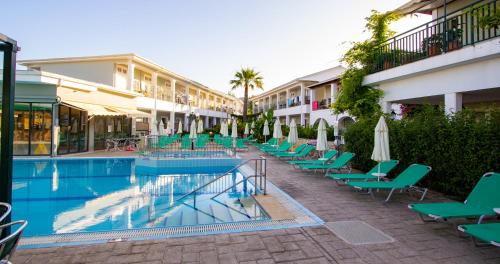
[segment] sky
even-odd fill
[[[264,77],[264,88],[267,90],[302,76],[321,70],[339,65],[339,60],[347,49],[350,41],[362,40],[368,35],[364,31],[365,17],[369,15],[371,10],[387,11],[398,7],[409,0],[351,0],[347,1],[335,0],[183,0],[172,1],[90,0],[57,1],[53,0],[18,0],[9,2],[9,12],[2,12],[0,32],[16,40],[21,48],[18,59],[29,59],[134,53],[157,63],[170,70],[215,89],[225,92],[230,90],[229,82],[240,67],[253,67]],[[427,16],[419,16],[401,20],[393,28],[400,33],[427,20]]]

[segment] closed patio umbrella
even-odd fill
[[[270,134],[269,128],[269,124],[267,120],[265,120],[263,130],[263,134],[265,138],[265,141],[267,141],[267,136],[271,135]]]
[[[159,135],[158,134],[158,131],[156,125],[152,125],[151,128],[150,135],[155,136]]]
[[[375,128],[374,137],[374,146],[372,154],[371,159],[378,162],[386,161],[390,160],[389,137],[389,132],[388,127],[383,116],[381,116]],[[377,176],[380,178],[382,176],[380,173],[380,166],[378,166],[378,172]]]
[[[283,136],[282,133],[281,124],[279,118],[277,118],[274,124],[273,134],[273,138],[275,138],[279,139]]]
[[[318,128],[316,145],[316,149],[317,151],[321,151],[323,152],[327,150],[328,148],[327,138],[327,134],[326,127],[324,119],[321,119]]]
[[[298,135],[297,126],[295,122],[295,119],[291,119],[293,120],[290,122],[288,138],[288,142],[293,145],[297,143],[298,139]]]
[[[223,137],[224,135],[224,121],[221,121],[220,126],[219,134],[220,133]]]
[[[249,124],[247,123],[245,125],[244,134],[246,137],[249,133]]]
[[[164,124],[162,120],[160,120],[158,127],[159,136],[160,135],[165,135],[165,133]]]
[[[177,134],[182,134],[183,132],[183,130],[182,121],[179,121],[178,130],[177,129]]]
[[[229,123],[225,122],[222,124],[224,125],[223,128],[223,135],[224,137],[228,137],[229,135],[228,128],[228,124]]]
[[[197,133],[201,133],[199,134],[203,133],[203,122],[201,118],[200,118],[198,122]]]
[[[171,133],[171,129],[172,131],[171,126],[171,122],[167,122],[167,128],[165,130],[166,135],[170,135]]]
[[[234,121],[232,123],[231,134],[232,139],[233,137],[233,147],[236,147],[236,140],[238,136],[237,127],[237,123],[238,122]]]
[[[189,138],[192,139],[196,139],[197,137],[197,129],[196,122],[194,119],[191,123],[190,130]]]
[[[252,121],[250,128],[253,129],[255,129],[255,121]]]

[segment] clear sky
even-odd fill
[[[179,0],[175,1],[89,0],[58,1],[52,0],[18,0],[9,2],[9,9],[3,11],[0,26],[1,32],[17,40],[22,49],[17,59],[97,55],[124,53],[135,53],[153,61],[175,72],[219,90],[227,92],[230,87],[228,83],[235,71],[244,66],[253,67],[263,75],[266,90],[301,76],[339,64],[339,59],[348,46],[346,42],[362,39],[365,19],[373,8],[382,11],[394,9],[409,0],[254,0],[250,1],[236,0]],[[421,17],[402,21],[394,27],[399,31],[406,30],[426,19]]]

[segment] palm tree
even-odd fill
[[[234,79],[229,82],[232,86],[232,91],[240,87],[244,87],[244,94],[243,117],[243,121],[246,121],[247,117],[248,103],[248,95],[249,89],[260,88],[258,89],[263,89],[263,81],[262,83],[263,78],[260,73],[251,68],[243,68],[234,74]]]

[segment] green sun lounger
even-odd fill
[[[337,152],[336,150],[329,150],[325,152],[324,156],[315,160],[302,160],[288,161],[288,163],[293,165],[296,166],[308,164],[321,164],[319,165],[325,164],[330,160],[336,156]],[[313,145],[313,149],[315,148]]]
[[[315,148],[314,146],[307,145],[303,150],[299,152],[294,154],[284,153],[282,155],[278,156],[275,157],[278,157],[280,159],[295,159],[304,158],[308,156]]]
[[[274,138],[272,138],[267,141],[267,142],[259,144],[260,143],[256,143],[255,146],[260,149],[262,147],[267,146],[265,147],[270,147],[275,145],[278,144],[278,139]]]
[[[378,180],[379,178],[375,176],[371,175],[374,173],[382,173],[387,174],[393,169],[397,166],[398,162],[397,160],[391,160],[389,161],[384,161],[379,163],[375,166],[369,171],[365,174],[328,174],[327,177],[337,181],[345,181],[347,182],[353,180]]]
[[[289,142],[285,140],[277,149],[263,149],[264,152],[271,155],[275,153],[284,153],[288,151],[293,145],[289,143]]]
[[[481,244],[489,244],[500,248],[500,223],[486,223],[484,224],[474,224],[460,225],[457,229],[475,238],[475,242],[477,246],[476,238],[482,241],[485,241]]]
[[[277,157],[281,157],[292,156],[300,154],[308,145],[306,144],[302,144],[297,147],[296,147],[294,151],[289,151],[281,152],[269,153],[272,155]]]
[[[191,140],[188,138],[183,137],[181,141],[181,149],[190,149],[191,147]]]
[[[479,217],[479,224],[484,216],[495,216],[494,208],[500,208],[500,173],[489,172],[483,175],[479,181],[463,203],[459,202],[434,203],[420,204],[410,204],[408,207],[420,215],[423,221],[435,221],[440,219],[445,220],[451,218],[462,218]],[[430,220],[425,220],[423,216],[430,217]]]
[[[348,152],[344,152],[341,156],[337,157],[333,162],[325,164],[301,164],[297,166],[301,169],[308,170],[324,170],[328,173],[329,170],[339,170],[347,166],[350,160],[354,157],[354,153]]]
[[[244,143],[243,139],[237,139],[236,142],[236,147],[237,149],[241,149],[248,150],[248,148]]]
[[[359,182],[348,182],[347,185],[359,189],[368,189],[373,198],[373,194],[372,189],[381,189],[390,190],[385,202],[389,201],[394,191],[400,189],[407,189],[411,188],[422,192],[421,201],[425,196],[428,190],[425,188],[419,188],[415,186],[421,179],[431,171],[431,167],[425,165],[417,164],[412,164],[401,173],[392,181],[381,181]]]
[[[276,150],[280,147],[286,143],[288,142],[286,141],[284,141],[280,144],[278,144],[278,140],[276,138],[276,143],[273,144],[271,143],[267,145],[264,145],[258,146],[259,149],[263,151],[270,150]],[[270,139],[269,141],[271,141]]]

